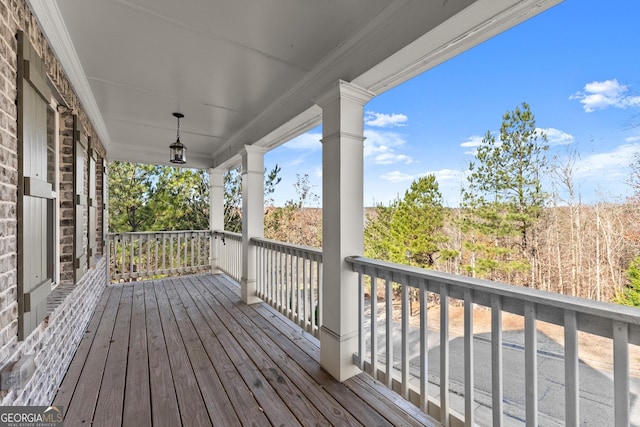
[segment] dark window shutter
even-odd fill
[[[24,33],[19,32],[18,37],[18,201],[17,209],[18,231],[18,337],[21,341],[32,332],[42,321],[46,315],[46,299],[51,291],[54,261],[54,211],[52,187],[48,180],[48,166],[47,131],[48,105],[51,94],[47,81],[44,63],[38,56]]]
[[[74,115],[74,184],[75,204],[74,227],[75,238],[74,243],[75,283],[79,282],[85,273],[87,264],[87,247],[85,242],[87,219],[85,215],[87,211],[88,199],[85,189],[85,153],[88,147],[88,138],[79,128],[78,116]]]
[[[102,214],[102,234],[103,254],[106,254],[106,248],[108,229],[108,165],[106,159],[102,159],[102,166],[103,164],[102,173]]]
[[[92,148],[91,139],[89,139],[89,184],[88,207],[88,267],[92,269],[95,265],[97,240],[96,234],[97,224],[97,206],[96,193],[97,171],[96,169],[97,155],[94,149]]]

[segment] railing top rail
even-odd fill
[[[262,238],[251,238],[251,242],[258,246],[262,246],[264,247],[268,246],[275,247],[281,249],[292,249],[297,251],[304,252],[317,256],[322,257],[322,249],[308,246],[293,244],[280,241]]]
[[[172,231],[168,230],[161,231],[151,231],[129,232],[113,232],[107,233],[108,237],[112,237],[120,235],[144,235],[181,234],[193,233],[204,234],[209,234],[212,232],[209,230],[176,230]]]
[[[392,278],[403,276],[407,277],[407,282],[409,286],[417,287],[421,280],[433,281],[464,289],[467,288],[477,292],[502,296],[510,299],[526,301],[567,311],[568,310],[581,314],[601,317],[617,321],[621,321],[633,325],[640,326],[640,309],[612,303],[595,301],[536,289],[527,288],[496,282],[418,268],[357,256],[346,257],[347,262],[352,264],[354,271],[368,273],[366,268],[382,270],[391,274]]]
[[[212,234],[215,236],[216,235],[220,235],[233,238],[237,240],[241,240],[242,238],[242,234],[240,233],[233,232],[221,230],[212,230]]]

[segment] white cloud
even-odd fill
[[[477,149],[483,142],[484,137],[475,135],[468,138],[467,141],[461,143],[459,147],[468,148],[472,148],[469,150],[465,150],[464,153],[466,155],[470,155],[475,156],[477,153]]]
[[[539,134],[545,133],[547,137],[547,141],[550,146],[563,145],[567,145],[574,142],[574,136],[563,131],[553,128],[536,128]],[[477,155],[477,148],[483,144],[484,136],[472,135],[465,142],[460,143],[460,147],[467,148],[472,148],[472,150],[468,150],[463,154],[470,155]],[[498,140],[498,132],[491,132]]]
[[[560,130],[553,128],[537,128],[538,131],[545,133],[547,137],[547,141],[550,146],[564,145],[568,145],[574,142],[574,136]]]
[[[304,158],[302,157],[296,157],[298,158],[294,158],[287,162],[286,165],[288,167],[295,167],[300,165],[304,163]]]
[[[598,179],[603,181],[618,180],[619,178],[627,175],[630,161],[634,154],[640,152],[640,144],[624,144],[617,147],[612,151],[608,152],[592,154],[576,162],[575,169],[575,175],[577,178],[598,177]]]
[[[320,141],[322,138],[322,134],[316,133],[307,132],[287,142],[283,146],[290,149],[299,150],[303,150],[316,151],[321,150],[322,146]]]
[[[365,158],[372,158],[375,164],[389,164],[402,163],[409,164],[413,162],[413,159],[407,155],[398,153],[397,149],[407,144],[403,136],[395,132],[371,130],[365,130],[364,154]]]
[[[439,184],[449,181],[453,181],[459,183],[464,176],[464,172],[460,170],[444,169],[428,172],[426,175],[433,174],[435,175],[437,180]]]
[[[393,183],[408,182],[412,181],[421,175],[420,174],[416,175],[408,174],[398,171],[391,171],[393,172],[386,173],[380,176],[383,179]]]
[[[633,136],[625,139],[625,142],[630,143],[640,142],[640,136]]]
[[[369,111],[365,113],[364,121],[366,125],[374,127],[384,127],[382,128],[405,126],[408,119],[406,115],[397,113],[387,114]]]
[[[386,165],[400,163],[410,164],[414,161],[411,157],[401,154],[397,154],[385,152],[375,156],[374,161],[377,164],[382,165]]]
[[[483,141],[484,137],[475,135],[470,137],[469,136],[468,140],[460,144],[460,146],[465,148],[472,147],[477,147],[481,145]]]
[[[589,113],[600,109],[605,109],[609,107],[620,108],[625,108],[635,106],[640,106],[640,96],[633,96],[628,94],[629,88],[619,83],[616,78],[611,80],[587,82],[582,91],[577,92],[569,97],[569,99],[578,99],[583,105],[584,110]]]
[[[408,174],[397,170],[381,175],[381,178],[394,183],[413,181],[419,178],[429,175],[435,175],[436,181],[440,184],[447,182],[460,182],[460,181],[464,174],[461,170],[442,169],[441,170],[431,171],[415,174]]]

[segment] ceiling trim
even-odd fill
[[[77,95],[103,145],[108,153],[111,143],[109,135],[101,113],[94,96],[61,14],[56,2],[49,0],[27,0],[46,38],[51,46]]]
[[[288,121],[287,126],[282,126],[267,135],[256,142],[256,145],[262,146],[271,149],[287,142],[297,137],[320,124],[322,115],[322,109],[317,105],[313,105],[313,106],[297,116],[289,122]]]

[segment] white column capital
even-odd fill
[[[349,82],[343,80],[339,80],[326,87],[321,95],[314,99],[314,103],[324,109],[325,108],[338,100],[343,99],[363,106],[371,99],[375,96],[375,93]]]
[[[225,172],[226,171],[221,168],[208,168],[208,173],[210,177],[210,183],[211,185],[214,181],[214,177],[223,177]]]
[[[323,138],[319,141],[323,144],[328,143],[334,141],[340,141],[341,143],[354,142],[362,145],[366,138],[362,135],[353,133],[337,131],[331,134],[323,136]]]
[[[251,172],[260,172],[260,174],[264,174],[264,155],[268,150],[267,148],[250,145],[245,145],[240,152],[242,159],[242,173]]]
[[[243,148],[239,151],[239,154],[244,157],[246,155],[264,155],[268,150],[268,148],[253,145],[247,144],[245,144]]]

